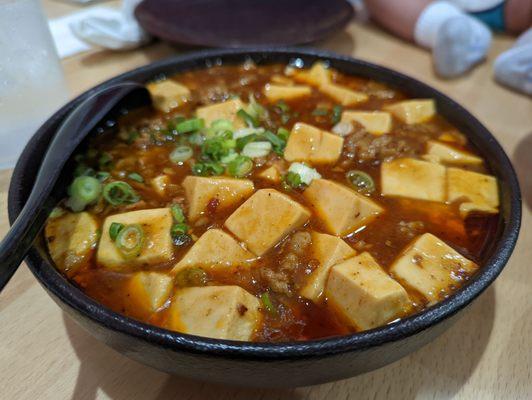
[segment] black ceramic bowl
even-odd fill
[[[127,356],[163,371],[189,378],[222,383],[251,386],[299,386],[316,384],[346,378],[381,367],[402,357],[425,345],[447,329],[470,303],[491,284],[505,266],[517,240],[521,217],[519,187],[511,164],[500,145],[481,123],[462,107],[444,95],[420,82],[388,69],[351,58],[309,49],[253,49],[249,50],[212,50],[189,54],[155,63],[124,74],[104,83],[98,87],[126,80],[144,82],[159,74],[170,74],[220,63],[240,63],[250,57],[258,63],[286,63],[298,57],[307,65],[319,59],[327,59],[334,68],[346,73],[378,80],[396,87],[415,97],[427,97],[436,99],[439,112],[465,134],[485,158],[491,171],[499,179],[501,204],[500,221],[496,238],[486,249],[483,266],[473,279],[451,297],[420,313],[383,327],[355,334],[316,341],[281,343],[258,343],[218,340],[182,334],[155,327],[120,315],[95,302],[57,272],[47,254],[42,240],[37,241],[26,259],[31,271],[59,306],[95,337]],[[89,91],[69,103],[56,113],[37,131],[23,152],[14,171],[9,192],[9,216],[11,223],[19,213],[29,193],[47,145],[60,122],[76,104],[89,95]]]

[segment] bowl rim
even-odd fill
[[[403,84],[429,94],[439,102],[444,102],[470,123],[489,144],[498,157],[499,169],[505,173],[504,179],[510,193],[508,216],[499,238],[485,264],[470,281],[448,298],[418,313],[390,324],[367,331],[317,340],[270,343],[241,342],[203,337],[176,332],[154,326],[119,314],[93,300],[71,283],[40,255],[35,245],[29,252],[26,261],[35,277],[54,297],[93,322],[119,333],[127,335],[172,351],[179,351],[225,358],[263,360],[316,358],[347,352],[354,352],[392,342],[417,334],[452,316],[468,305],[489,286],[504,268],[516,244],[521,222],[521,199],[518,181],[511,163],[503,149],[493,136],[475,117],[454,101],[437,90],[411,77],[379,65],[326,51],[309,48],[288,47],[284,48],[253,47],[241,49],[215,49],[192,52],[151,63],[118,75],[84,92],[66,104],[46,121],[31,138],[18,160],[11,179],[8,196],[9,222],[13,223],[20,211],[25,200],[20,192],[20,185],[27,165],[35,155],[35,147],[56,122],[60,120],[77,104],[95,91],[107,85],[149,73],[152,78],[158,75],[154,71],[177,70],[185,63],[200,63],[195,68],[208,66],[219,59],[228,58],[242,62],[250,57],[257,59],[273,57],[287,61],[294,58],[323,59],[336,63],[348,63],[362,69],[371,70],[386,77],[386,82],[398,82],[397,86],[401,91]]]

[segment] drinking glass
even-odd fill
[[[25,144],[43,121],[69,97],[61,66],[47,22],[38,0],[0,0],[0,169],[13,167]]]

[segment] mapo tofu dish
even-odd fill
[[[368,79],[346,75],[321,62],[306,67],[298,60],[292,65],[256,65],[250,61],[240,65],[216,65],[154,80],[146,85],[154,102],[150,108],[134,110],[107,124],[108,128],[91,138],[87,150],[78,155],[68,195],[50,215],[44,234],[51,258],[62,273],[89,296],[118,313],[177,332],[220,339],[262,342],[311,340],[362,331],[392,323],[442,301],[467,282],[483,264],[484,250],[497,231],[499,198],[497,181],[465,136],[440,116],[433,98],[409,98],[396,89]]]

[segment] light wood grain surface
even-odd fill
[[[316,399],[532,399],[532,101],[526,97],[509,91],[493,83],[491,66],[495,56],[510,46],[512,38],[497,37],[487,62],[465,77],[450,82],[434,78],[429,54],[394,38],[373,27],[352,23],[346,29],[316,46],[391,67],[424,81],[462,103],[488,127],[502,144],[518,170],[523,191],[524,207],[523,227],[517,247],[508,265],[495,284],[480,297],[462,319],[444,335],[415,353],[391,365],[359,377],[319,386],[289,390],[255,390],[231,388],[187,381],[164,374],[130,360],[99,343],[62,313],[23,265],[0,296],[0,399],[30,399],[129,399]],[[139,50],[125,53],[93,52],[64,60],[63,65],[72,96],[114,75],[161,58],[176,54],[180,51],[159,42]],[[11,171],[1,171],[0,176],[0,235],[7,231],[6,198]],[[67,4],[44,0],[45,10],[51,18],[77,9]]]

